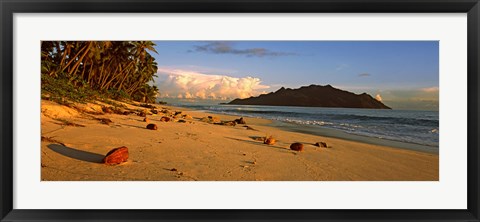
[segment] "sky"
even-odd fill
[[[159,87],[161,97],[195,100],[223,100],[228,101],[238,98],[245,98],[275,91],[282,87],[297,88],[313,84],[320,85],[328,85],[359,94],[365,92],[389,106],[395,109],[438,110],[439,72],[439,41],[155,41],[158,54],[152,53],[158,64],[158,72],[154,84]]]

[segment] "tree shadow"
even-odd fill
[[[68,157],[79,160],[94,163],[102,163],[102,161],[104,157],[104,155],[102,155],[86,151],[84,151],[57,144],[51,144],[46,146],[48,147],[48,148],[55,152],[65,156]]]
[[[239,141],[247,143],[256,145],[264,147],[269,147],[277,149],[280,149],[286,151],[284,150],[289,150],[286,148],[282,147],[273,145],[269,145],[263,144],[263,142],[254,141],[246,140],[235,138],[229,137],[225,137],[225,138]]]
[[[117,123],[117,125],[130,127],[133,128],[146,129],[146,127],[142,127],[134,125],[127,124],[121,123]]]
[[[303,143],[301,144],[312,146],[316,148],[320,148],[323,149],[328,148],[332,148],[332,146],[328,144],[327,143],[327,147],[323,147],[319,146],[316,145],[316,141],[315,143],[310,142],[294,141],[296,143]]]
[[[252,140],[263,142],[266,138],[267,137],[257,136],[249,136],[249,138],[254,139]]]

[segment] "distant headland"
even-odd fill
[[[294,106],[317,107],[357,108],[384,109],[392,109],[381,102],[375,99],[367,93],[357,94],[332,87],[331,85],[322,86],[320,85],[311,85],[309,86],[303,86],[297,89],[281,88],[275,92],[271,92],[267,94],[263,94],[256,97],[252,97],[243,99],[236,99],[226,104],[237,105],[258,105],[281,106]]]

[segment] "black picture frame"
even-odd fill
[[[0,215],[1,221],[150,221],[318,221],[374,221],[479,221],[479,135],[478,131],[479,123],[478,113],[480,104],[479,99],[479,43],[480,7],[479,0],[350,0],[255,0],[246,1],[236,0],[225,1],[217,0],[97,0],[74,1],[60,0],[0,0],[1,20],[1,59],[0,63],[1,101],[1,128],[0,141],[2,146],[0,153]],[[31,210],[13,209],[13,118],[14,114],[13,101],[13,13],[83,13],[172,13],[176,12],[191,13],[308,13],[455,13],[467,13],[468,27],[468,166],[468,209],[464,210],[315,210],[121,210]]]

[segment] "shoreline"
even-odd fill
[[[267,119],[244,117],[252,131],[242,125],[225,126],[202,122],[201,117],[213,116],[224,121],[231,121],[241,116],[218,114],[175,106],[154,104],[159,109],[178,110],[192,118],[181,121],[160,122],[161,115],[152,114],[147,116],[150,122],[158,125],[158,130],[154,131],[145,129],[146,124],[140,116],[105,113],[96,115],[77,113],[70,108],[42,100],[42,136],[50,138],[42,143],[42,181],[63,181],[90,180],[99,181],[120,180],[163,181],[256,181],[260,180],[275,181],[439,181],[438,163],[439,159],[438,154],[399,148],[386,144],[374,144],[321,135],[308,134],[290,131],[275,125],[275,122]],[[119,146],[128,146],[131,158],[126,163],[115,166],[106,166],[98,161],[111,149]],[[305,150],[301,152],[291,151],[288,146],[295,142],[303,142]],[[272,136],[278,141],[273,145],[266,145],[256,138]],[[58,119],[65,119],[83,128],[59,124]],[[326,142],[331,148],[321,148],[312,145],[316,142]],[[113,124],[99,123],[98,118],[109,118]],[[146,109],[133,105],[133,109]]]
[[[272,122],[272,126],[277,127],[293,132],[297,132],[315,135],[334,138],[347,140],[375,145],[388,146],[392,148],[395,148],[423,152],[436,154],[440,153],[438,147],[399,141],[391,140],[383,138],[370,137],[361,135],[350,134],[336,129],[332,129],[320,127],[315,127],[302,125],[303,128],[307,128],[303,130],[297,126],[288,126],[290,125],[294,125],[294,123],[290,124],[279,121]],[[312,131],[307,129],[312,127]]]
[[[296,124],[294,123],[289,123],[277,120],[273,120],[260,117],[248,117],[251,118],[256,118],[266,120],[271,122],[265,125],[280,128],[287,131],[307,134],[332,138],[342,139],[357,142],[365,143],[373,145],[378,145],[401,149],[410,150],[428,153],[439,154],[439,147],[425,145],[408,142],[392,140],[384,138],[369,137],[367,136],[352,134],[337,129],[333,129],[322,127]],[[218,113],[208,110],[195,110],[199,111],[216,115],[228,115],[232,116],[234,115]],[[181,109],[188,109],[181,106],[171,106]],[[196,109],[189,109],[194,110]]]

